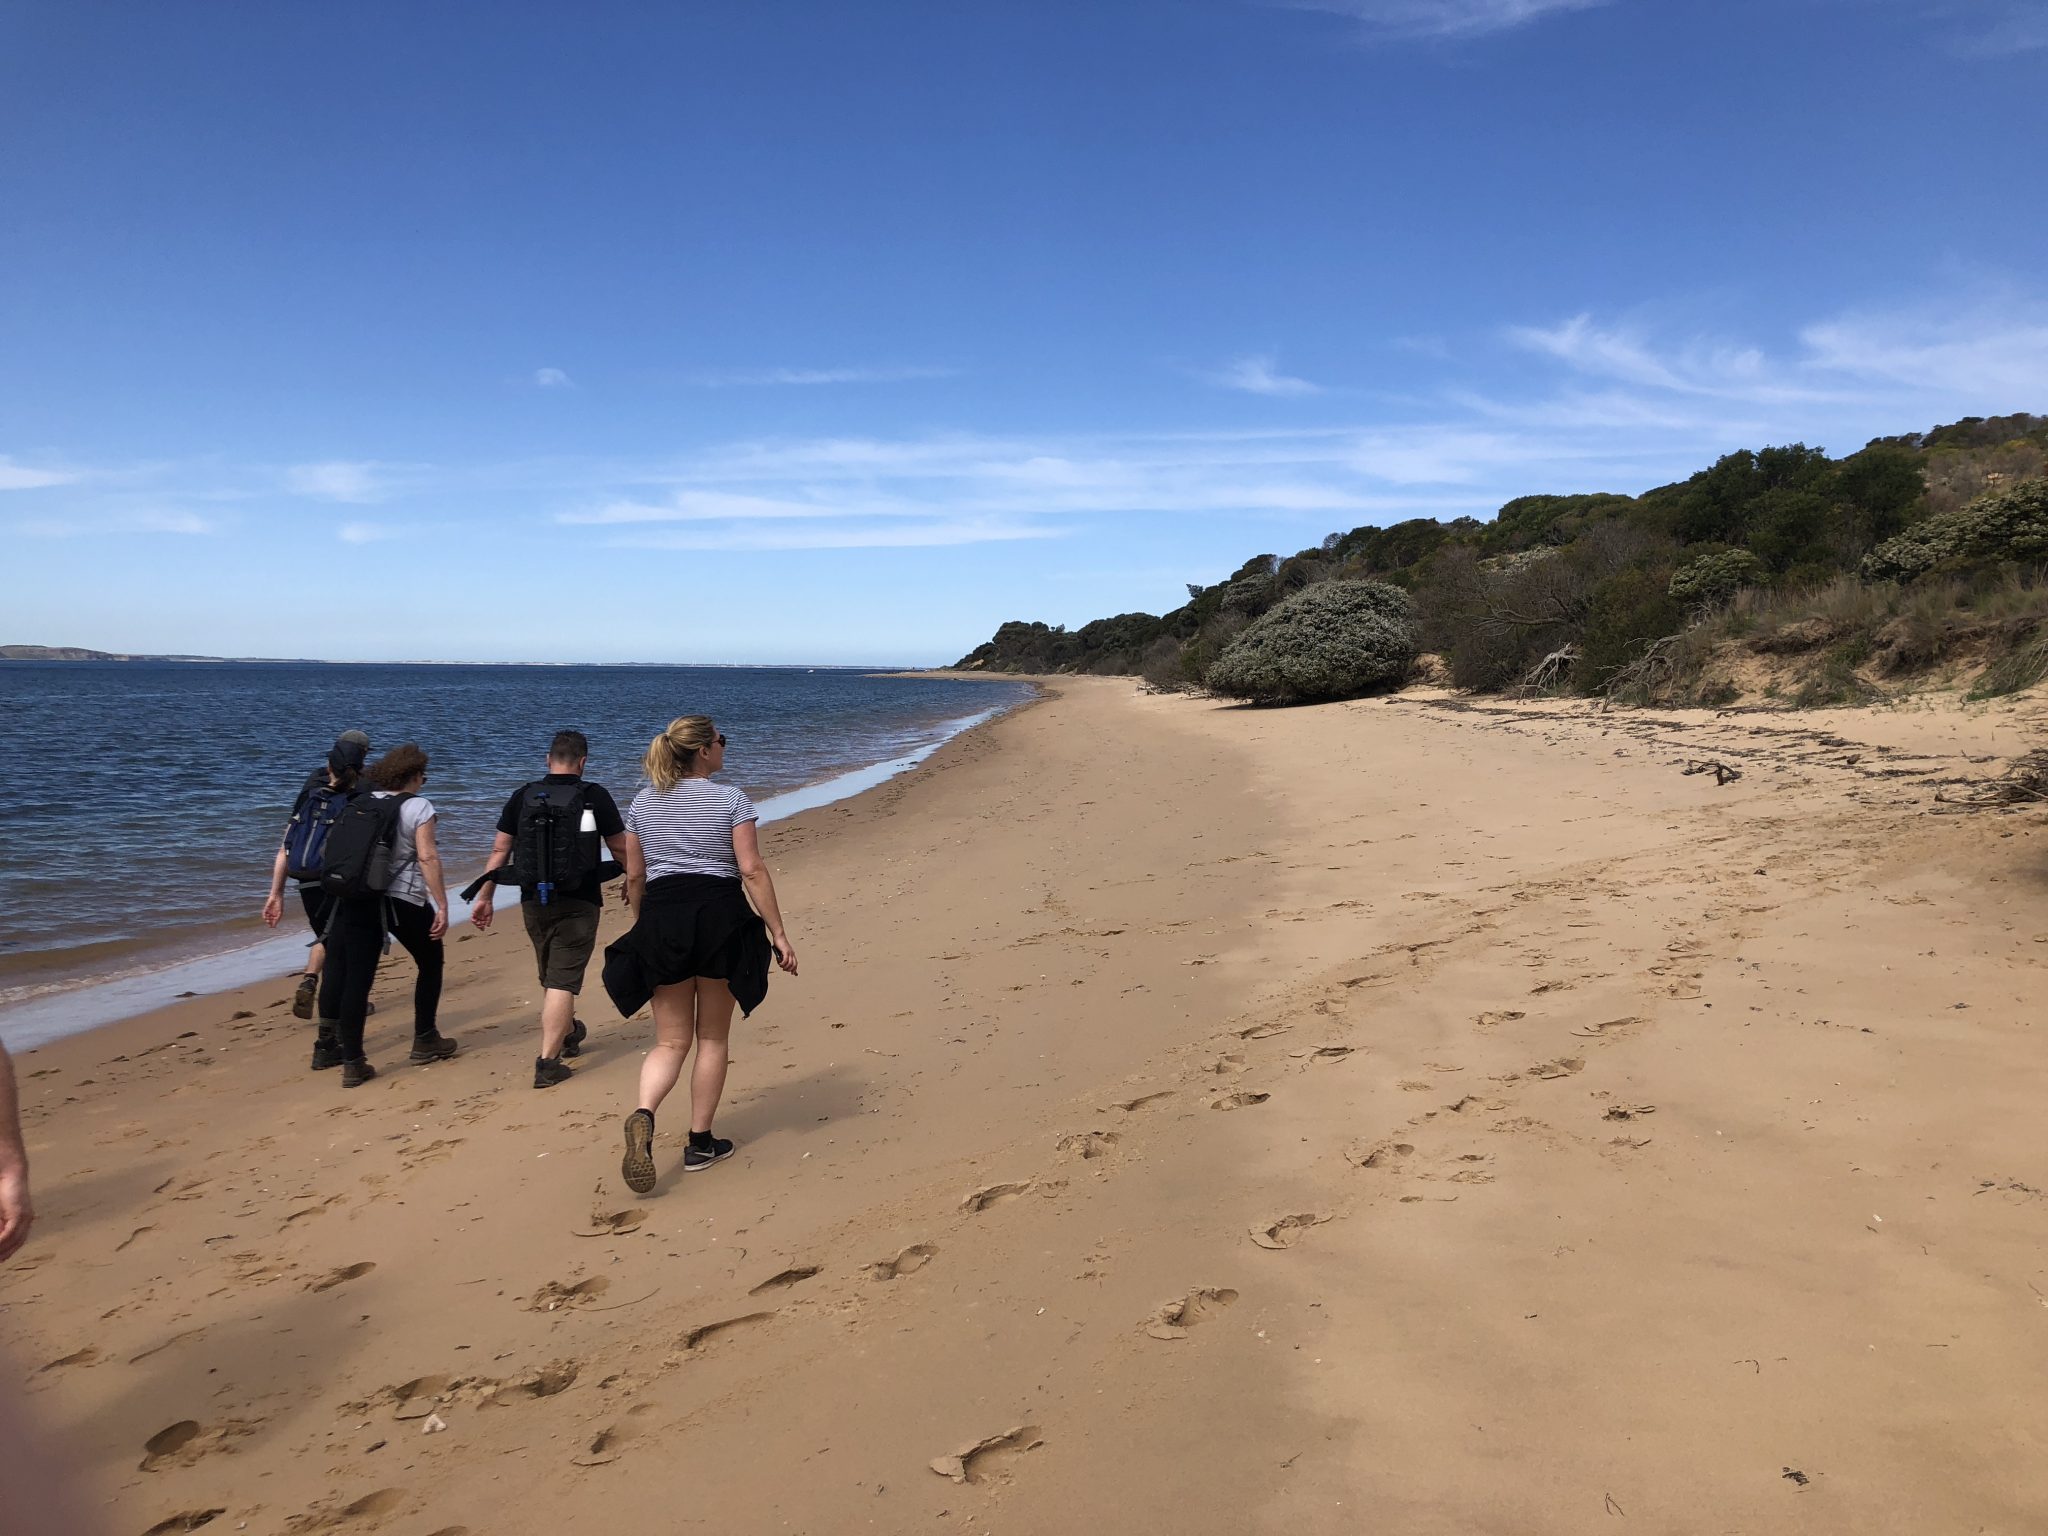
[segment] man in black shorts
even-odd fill
[[[271,889],[263,910],[264,921],[273,928],[281,921],[288,851],[293,828],[310,796],[342,777],[352,784],[363,768],[370,749],[370,739],[364,731],[350,729],[337,738],[326,765],[309,774],[296,795],[285,835],[274,860]],[[313,936],[305,968],[297,988],[292,1011],[300,1019],[311,1019],[325,958],[324,935],[333,900],[316,882],[299,882],[298,890]]]
[[[530,879],[537,845],[546,840],[534,830],[537,810],[552,805],[576,806],[579,878],[542,896],[539,888],[528,889],[521,904],[526,929],[535,950],[543,996],[541,1019],[542,1049],[535,1066],[534,1088],[548,1088],[573,1076],[562,1058],[578,1056],[588,1030],[575,1016],[575,1002],[596,943],[603,887],[596,845],[601,841],[620,862],[625,854],[624,822],[609,791],[580,777],[588,757],[588,741],[580,731],[566,730],[556,733],[550,745],[546,777],[518,789],[504,805],[488,864],[493,870],[517,862],[523,879]],[[477,929],[487,931],[494,916],[494,887],[487,879],[474,899],[470,918]]]

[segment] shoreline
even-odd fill
[[[550,1532],[598,1522],[651,1529],[923,1530],[1049,1536],[1109,1527],[1188,1536],[1338,1536],[1360,1528],[1576,1536],[1609,1520],[1678,1531],[2030,1529],[2048,1503],[2043,1374],[2039,1016],[2048,1000],[2048,825],[2038,816],[1931,817],[1936,793],[2048,719],[2041,699],[1996,715],[1804,713],[1763,723],[1702,712],[1439,708],[1423,697],[1260,713],[1069,677],[859,798],[803,812],[763,839],[804,966],[733,1032],[733,1078],[717,1123],[741,1148],[708,1179],[675,1170],[681,1106],[665,1107],[654,1194],[624,1192],[616,1137],[651,1030],[584,994],[593,1036],[570,1084],[530,1089],[535,983],[523,933],[463,934],[451,947],[443,1025],[464,1050],[445,1064],[405,1066],[407,963],[384,966],[370,1045],[381,1077],[352,1093],[304,1067],[309,1027],[282,1014],[281,987],[194,1001],[44,1047],[19,1061],[40,1222],[0,1289],[31,1412],[87,1465],[117,1532],[215,1509],[222,1529]],[[1683,772],[1699,756],[1740,765],[1735,782]]]
[[[219,994],[267,981],[292,979],[308,944],[294,893],[287,889],[286,916],[275,933],[266,931],[234,943],[222,942],[252,926],[241,922],[210,927],[194,941],[206,947],[197,950],[169,945],[127,967],[65,979],[34,980],[39,971],[58,972],[69,949],[49,949],[12,957],[27,973],[27,980],[0,987],[0,1043],[17,1052],[115,1023],[176,1001]],[[956,738],[1037,701],[1029,698],[1014,705],[979,711],[944,722],[942,736],[914,750],[765,797],[757,804],[764,825],[863,794],[916,767]],[[454,894],[471,878],[450,878],[451,930],[468,921],[468,904]],[[147,940],[121,940],[80,947],[110,948],[148,944]]]

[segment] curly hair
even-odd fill
[[[388,791],[397,791],[414,778],[426,771],[429,761],[427,754],[415,742],[405,742],[389,750],[367,769],[367,777],[376,788]]]

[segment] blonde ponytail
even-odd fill
[[[652,739],[644,759],[644,768],[647,779],[659,791],[669,791],[689,775],[697,753],[712,743],[716,735],[712,719],[702,716],[684,716],[673,720],[663,733]]]

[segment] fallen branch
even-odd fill
[[[2048,747],[2032,751],[2015,760],[2001,777],[1967,786],[1960,794],[1952,797],[1945,791],[1937,791],[1935,798],[1938,808],[1933,814],[1957,814],[1985,810],[2009,810],[2048,802]]]
[[[1717,760],[1689,760],[1683,770],[1684,774],[1689,776],[1693,775],[1711,773],[1715,776],[1717,785],[1723,785],[1743,777],[1740,770]]]

